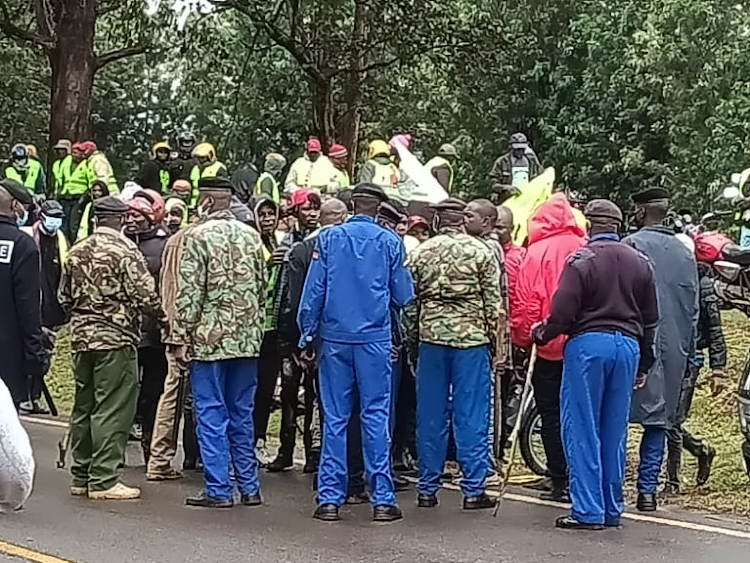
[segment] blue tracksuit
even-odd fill
[[[395,504],[390,459],[391,433],[389,427],[393,383],[391,357],[391,306],[402,308],[414,298],[414,281],[404,265],[405,253],[402,241],[392,232],[378,225],[373,218],[357,215],[343,225],[329,228],[320,233],[304,288],[298,316],[302,348],[319,338],[320,388],[324,419],[322,452],[318,478],[318,495],[320,504],[343,505],[347,489],[347,450],[346,429],[351,416],[355,387],[359,394],[365,464],[373,506]]]
[[[191,366],[191,377],[198,437],[203,464],[207,495],[215,499],[228,500],[233,498],[233,486],[230,479],[230,463],[233,468],[238,487],[241,494],[258,494],[260,487],[258,476],[258,466],[254,451],[253,413],[258,374],[256,358],[239,358],[214,361],[192,361]]]

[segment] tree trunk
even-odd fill
[[[326,82],[316,82],[312,81],[313,107],[313,123],[315,132],[321,141],[325,151],[335,142],[334,107],[332,82],[330,79]]]
[[[96,18],[96,0],[63,0],[60,18],[56,26],[56,44],[48,53],[51,70],[51,104],[50,141],[53,145],[58,139],[67,138],[76,142],[92,139],[91,116],[94,78],[97,68],[97,60],[94,51],[94,41]]]

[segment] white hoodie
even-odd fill
[[[35,470],[35,463],[29,438],[18,417],[11,395],[5,384],[0,379],[0,513],[19,509],[30,495],[32,490]]]

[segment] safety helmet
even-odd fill
[[[29,155],[29,152],[26,146],[22,144],[17,144],[12,147],[11,152],[11,159],[19,161],[28,159]]]
[[[510,139],[510,144],[512,148],[517,149],[524,149],[528,148],[528,139],[526,135],[522,133],[518,132],[512,135]]]
[[[36,146],[32,144],[27,144],[29,145],[26,145],[27,150],[30,157],[38,158],[38,152]]]
[[[459,156],[458,152],[455,146],[449,143],[441,145],[438,151],[438,156],[443,157],[449,157],[458,158]]]
[[[152,207],[154,215],[154,221],[156,225],[161,224],[164,218],[165,214],[165,202],[162,195],[156,191],[151,189],[145,189],[142,191],[151,196],[152,202]]]
[[[195,146],[192,152],[192,156],[195,158],[203,158],[207,159],[211,162],[214,162],[216,159],[216,154],[215,149],[212,144],[203,142]]]
[[[186,152],[190,152],[195,146],[197,141],[195,136],[192,132],[188,131],[182,131],[177,135],[176,139],[178,148]]]
[[[368,158],[372,159],[378,156],[390,156],[391,152],[391,149],[388,143],[382,140],[378,139],[372,141],[369,145]]]
[[[143,197],[134,197],[127,202],[128,209],[138,213],[145,217],[148,221],[150,225],[156,224],[154,210],[149,200]]]
[[[155,143],[152,147],[152,158],[156,159],[156,153],[161,150],[162,151],[166,151],[171,153],[171,149],[170,145],[166,142],[157,142],[159,143]]]

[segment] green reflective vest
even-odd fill
[[[28,167],[24,175],[20,174],[13,166],[8,166],[5,171],[5,178],[12,179],[22,184],[31,195],[35,194],[37,184],[41,171],[41,166],[39,162],[33,159],[28,159]]]
[[[171,182],[170,184],[171,178],[170,173],[167,169],[163,169],[159,171],[160,178],[161,190],[162,194],[166,194],[170,192]]]
[[[56,160],[52,166],[52,172],[54,184],[54,191],[55,195],[61,195],[65,184],[70,177],[73,165],[72,156],[69,155],[64,158]]]
[[[280,200],[279,182],[273,175],[267,172],[263,172],[258,178],[254,190],[253,195],[266,195],[272,198],[274,202],[278,204]],[[269,194],[265,194],[262,190],[262,185],[266,179],[270,180],[272,184],[272,192]]]
[[[201,169],[200,165],[195,165],[192,170],[190,178],[193,188],[189,206],[194,209],[197,205],[198,199],[198,187],[201,179],[210,178],[215,178],[224,166],[221,162],[217,161],[202,169]]]
[[[76,234],[76,242],[83,240],[89,236],[89,225],[91,216],[92,206],[91,202],[86,205],[86,206],[82,214],[78,231]]]
[[[84,160],[77,164],[73,163],[71,159],[71,166],[70,171],[62,186],[58,186],[58,191],[57,195],[61,197],[69,197],[78,198],[88,192],[90,184],[89,179],[89,167],[87,161]]]

